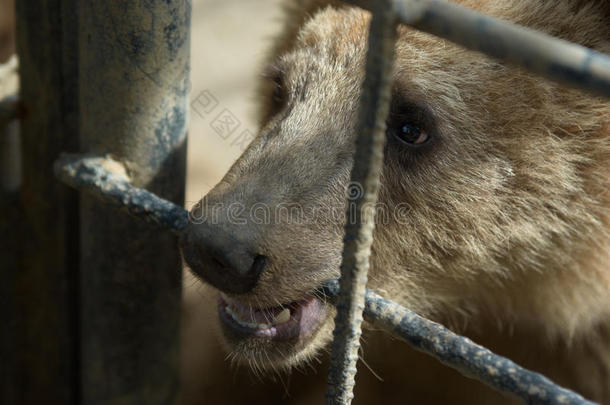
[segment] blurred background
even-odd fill
[[[191,94],[192,106],[189,135],[187,186],[186,198],[187,206],[196,202],[214,186],[242,152],[247,136],[241,137],[245,131],[254,135],[257,129],[254,117],[254,96],[255,86],[260,74],[264,57],[273,36],[280,26],[281,0],[193,0],[193,6],[191,50],[192,64],[191,78],[192,84]],[[226,139],[218,135],[209,124],[225,109],[241,124]],[[197,97],[212,96],[218,104],[209,114],[197,108]]]

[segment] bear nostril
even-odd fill
[[[257,255],[254,259],[253,263],[250,269],[250,274],[253,276],[258,277],[264,270],[267,265],[268,261],[267,257],[262,255]]]

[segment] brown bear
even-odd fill
[[[368,288],[425,316],[431,318],[596,401],[610,404],[610,101],[548,81],[422,32],[401,25],[397,43],[390,114],[387,120],[387,141]],[[334,308],[326,302],[319,287],[339,275],[346,201],[354,190],[348,182],[352,164],[360,90],[363,79],[370,13],[335,1],[292,0],[287,8],[285,29],[274,44],[260,89],[260,133],[224,178],[191,212],[191,224],[182,241],[185,261],[194,273],[218,290],[218,323],[229,358],[261,370],[282,370],[305,364],[324,352],[332,336]],[[404,403],[510,403],[514,401],[462,377],[391,338],[373,331],[366,335],[362,355],[381,380],[361,370],[357,379],[356,403]],[[603,0],[460,0],[460,5],[610,54],[610,2]],[[315,392],[323,392],[325,376],[322,372]]]

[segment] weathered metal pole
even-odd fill
[[[110,156],[124,167],[129,181],[179,205],[184,203],[185,162],[191,7],[190,0],[105,1],[85,0],[79,2],[79,39],[81,130],[81,152],[99,156]],[[85,404],[174,404],[179,388],[178,359],[181,282],[181,261],[175,235],[150,226],[82,192],[80,196],[80,226],[81,236],[80,277],[81,299],[80,317],[81,343],[81,402]]]

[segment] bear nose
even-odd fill
[[[190,225],[181,238],[183,257],[193,272],[214,287],[226,293],[242,294],[251,291],[255,286],[268,264],[268,260],[266,256],[255,253],[253,246],[242,238],[238,239],[227,230],[222,227],[215,227],[204,224]]]

